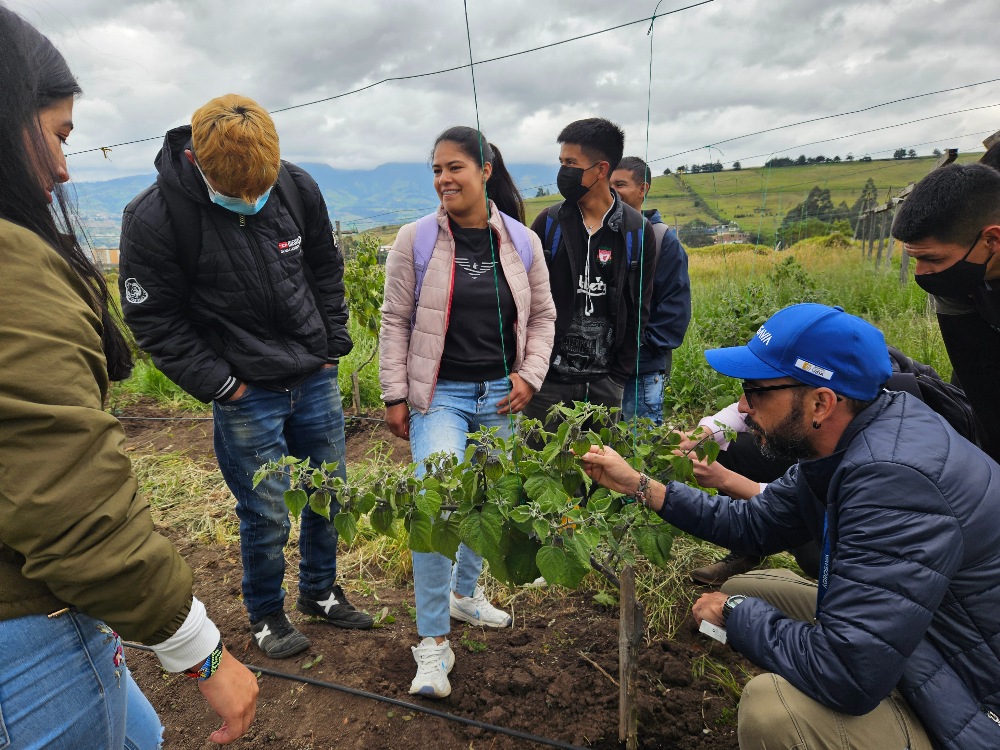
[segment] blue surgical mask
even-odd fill
[[[209,183],[199,165],[195,164],[204,181],[211,201],[220,207],[241,215],[253,215],[259,212],[265,205],[273,188],[269,188],[251,204],[240,198],[225,195],[215,190]]]

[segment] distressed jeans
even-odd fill
[[[647,418],[657,425],[663,425],[663,402],[664,390],[667,379],[662,372],[653,372],[631,377],[627,382],[623,391],[621,418],[626,421],[630,421],[634,418]]]
[[[497,402],[507,394],[510,387],[507,378],[485,382],[438,381],[430,407],[425,414],[411,408],[410,415],[410,437],[412,457],[420,476],[424,472],[423,459],[436,452],[450,452],[461,459],[469,442],[468,434],[485,427],[498,427],[502,438],[511,435],[509,416],[497,413]],[[420,637],[446,636],[450,630],[449,597],[452,590],[463,596],[473,596],[481,572],[483,558],[461,543],[454,562],[439,553],[412,553],[414,584],[417,615],[417,630]]]
[[[162,727],[154,710],[134,681],[126,666],[120,639],[102,622],[76,612],[69,612],[60,616],[32,615],[0,622],[0,750],[79,750],[83,748],[154,750],[161,747]]]
[[[336,367],[322,368],[303,383],[287,392],[276,392],[250,385],[244,396],[235,401],[213,403],[215,449],[222,475],[236,499],[236,511],[239,518],[243,573],[242,586],[244,601],[251,623],[283,609],[285,564],[284,549],[290,533],[289,513],[282,497],[289,486],[286,478],[271,476],[253,488],[253,475],[263,464],[286,455],[310,459],[313,466],[325,462],[339,462],[337,474],[346,479],[344,421]],[[309,598],[319,599],[333,586],[336,576],[337,533],[333,524],[307,507],[302,512],[299,539],[299,591]],[[330,508],[331,519],[340,508],[335,499]]]

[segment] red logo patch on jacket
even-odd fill
[[[609,248],[599,248],[598,253],[598,259],[601,264],[607,264],[610,260],[612,256],[612,250]]]
[[[293,239],[285,241],[280,241],[277,243],[277,247],[279,254],[284,254],[298,249],[301,245],[301,235]]]

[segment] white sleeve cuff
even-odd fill
[[[200,665],[212,652],[221,640],[219,629],[208,617],[205,607],[197,598],[193,598],[191,608],[187,617],[179,629],[167,640],[151,647],[167,672],[180,672]]]

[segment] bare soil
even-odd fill
[[[341,581],[358,607],[374,613],[386,606],[397,621],[372,631],[345,631],[294,612],[294,593],[285,604],[290,618],[313,642],[309,652],[281,661],[270,660],[253,646],[240,596],[241,567],[238,546],[195,543],[163,526],[195,572],[195,591],[221,630],[228,648],[246,663],[286,673],[290,678],[261,675],[256,723],[233,747],[300,750],[409,748],[506,750],[544,746],[328,688],[296,682],[298,676],[341,685],[586,748],[618,748],[618,652],[618,612],[595,603],[589,590],[525,592],[513,601],[514,627],[502,630],[485,630],[455,623],[450,639],[456,654],[451,696],[438,702],[406,694],[416,668],[408,648],[418,641],[412,610],[412,586],[397,588],[375,578],[360,587],[348,577]],[[685,750],[736,750],[736,698],[713,680],[696,676],[695,665],[704,655],[738,675],[755,669],[732,650],[698,634],[689,614],[676,639],[648,638],[639,653],[639,747]],[[136,679],[157,710],[165,727],[165,748],[182,750],[214,747],[206,738],[221,723],[186,677],[164,674],[151,654],[129,649],[126,656]],[[203,465],[213,465],[211,421],[154,421],[123,419],[131,451],[176,451]],[[374,440],[384,440],[399,460],[409,460],[408,444],[392,437],[381,423],[348,421],[348,461],[362,460]],[[144,400],[121,409],[121,416],[164,417],[172,414]],[[294,592],[297,551],[288,548],[288,590]]]

